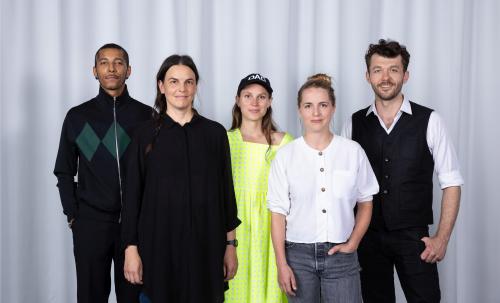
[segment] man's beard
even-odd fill
[[[388,101],[392,100],[397,96],[399,95],[402,89],[402,82],[398,84],[394,84],[393,82],[384,82],[372,87],[375,93],[378,98],[384,101]],[[394,87],[395,87],[393,91],[393,92],[388,95],[385,92],[384,94],[380,88],[378,87],[388,83]]]

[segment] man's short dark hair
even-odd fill
[[[365,59],[368,71],[369,70],[371,61],[371,57],[375,54],[377,54],[383,57],[390,58],[394,58],[401,55],[403,66],[405,73],[409,64],[410,55],[405,46],[400,44],[399,42],[388,39],[389,40],[380,39],[377,44],[370,44],[368,49],[365,55]]]
[[[113,43],[109,43],[100,47],[97,51],[95,55],[95,67],[97,64],[98,56],[100,51],[104,49],[117,49],[121,51],[122,51],[124,58],[126,62],[127,66],[129,66],[129,57],[127,52],[124,48],[117,44]]]

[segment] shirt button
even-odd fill
[[[384,160],[386,163],[390,162],[390,159],[386,157]]]
[[[386,179],[389,179],[389,175],[384,175],[385,180]]]
[[[388,190],[386,188],[384,191],[383,189],[383,194],[388,194]]]
[[[317,154],[320,156],[324,155],[323,154],[321,151]]]
[[[324,168],[320,168],[320,172],[323,172],[324,170]]]
[[[326,209],[322,209],[322,213],[326,213]]]
[[[326,189],[324,187],[320,189],[322,190],[320,191],[325,192]]]

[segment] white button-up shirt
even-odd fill
[[[452,143],[448,135],[441,117],[433,110],[429,118],[426,136],[427,145],[434,159],[434,170],[437,174],[441,189],[453,186],[458,186],[463,185],[464,181],[459,170],[459,164],[457,156]],[[366,112],[366,116],[373,112],[378,119],[382,128],[389,134],[393,129],[403,113],[412,114],[411,105],[407,99],[404,99],[400,109],[397,114],[393,122],[389,128],[386,127],[383,121],[377,112],[374,102]],[[347,138],[352,138],[352,115],[346,122],[340,134]]]
[[[378,191],[379,187],[375,176],[364,151],[358,143],[335,134],[333,139],[323,151],[319,151],[307,145],[303,137],[298,138],[279,150],[272,163],[269,178],[267,201],[269,210],[286,216],[286,239],[291,242],[306,243],[314,243],[323,242],[342,243],[347,241],[353,231],[355,220],[353,209],[357,202],[369,202]]]

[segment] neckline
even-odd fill
[[[310,150],[316,153],[320,152],[324,153],[329,150],[333,148],[332,146],[334,145],[334,141],[336,141],[336,137],[338,137],[339,136],[334,133],[333,132],[333,136],[329,143],[323,150],[319,150],[309,145],[305,140],[304,136],[302,136],[300,137],[301,141],[303,144],[305,146]]]
[[[197,111],[193,110],[193,115],[191,118],[191,120],[182,125],[177,122],[170,116],[166,113],[164,115],[164,119],[163,117],[166,126],[168,127],[172,127],[174,125],[178,125],[178,126],[183,128],[197,122],[200,118],[201,117],[198,113]]]
[[[236,131],[240,140],[245,143],[261,146],[265,146],[267,147],[270,146],[266,143],[260,143],[248,141],[245,141],[242,136],[241,132],[239,128],[238,128],[233,131]],[[285,135],[286,137],[287,135],[286,131],[285,134],[281,140],[279,144],[275,145],[271,145],[271,148],[276,147],[280,147],[283,143],[285,139]]]
[[[126,101],[129,97],[128,90],[126,85],[126,83],[122,92],[119,96],[114,97],[107,93],[102,87],[103,86],[99,86],[98,99],[101,99],[105,101],[105,103],[112,105],[115,101],[116,99],[116,105],[119,106]]]

